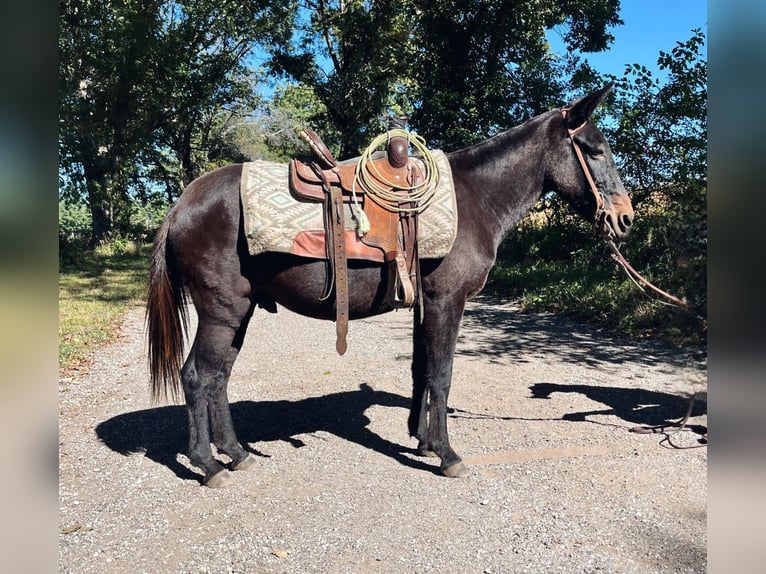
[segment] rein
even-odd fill
[[[587,124],[587,120],[575,129],[567,128],[568,135],[587,181],[596,201],[596,210],[594,216],[594,229],[598,237],[604,240],[610,249],[612,258],[616,261],[625,272],[629,278],[642,292],[646,293],[642,284],[661,296],[666,298],[669,302],[654,299],[658,302],[666,305],[675,306],[690,310],[688,303],[655,286],[635,270],[621,253],[612,238],[612,231],[606,222],[605,198],[602,192],[598,189],[580,148],[573,136]],[[559,108],[565,119],[569,108]]]
[[[659,303],[671,306],[677,306],[690,311],[690,307],[688,303],[670,294],[654,285],[637,272],[620,252],[616,244],[610,239],[605,239],[613,258],[621,267],[634,284],[643,292],[645,291],[641,284],[669,300],[670,302],[654,299]]]

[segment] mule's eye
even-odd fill
[[[596,159],[600,158],[604,156],[604,151],[600,149],[595,149],[591,148],[593,149],[588,150],[588,154],[592,157]]]

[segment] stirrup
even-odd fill
[[[397,252],[387,253],[386,258],[388,266],[388,284],[386,300],[391,301],[395,308],[411,307],[415,300],[415,290],[407,270],[407,266],[404,252],[398,251]]]

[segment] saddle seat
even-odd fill
[[[293,159],[290,164],[290,189],[296,199],[306,201],[325,201],[325,184],[338,185],[342,190],[345,202],[349,202],[353,193],[364,195],[366,191],[363,187],[354,185],[358,160],[353,159],[342,162],[336,162],[328,148],[316,133],[307,128],[300,133],[312,152],[312,156],[300,156]],[[415,178],[422,177],[419,168],[408,158],[406,139],[394,136],[389,142],[388,147],[385,153],[386,157],[374,156],[368,171],[378,186],[390,191],[396,189],[404,189],[413,184],[412,169],[416,170]]]
[[[325,183],[339,186],[342,191],[344,203],[352,202],[354,191],[358,198],[367,195],[367,191],[360,185],[354,185],[357,164],[357,160],[350,160],[336,164],[330,168],[317,170],[318,165],[314,157],[299,156],[290,161],[290,191],[297,200],[322,202],[325,198]],[[372,160],[369,173],[375,180],[376,184],[387,190],[401,189],[409,186],[412,179],[411,170],[415,169],[419,170],[415,164],[407,165],[398,168],[391,165],[388,159],[384,157]]]
[[[322,202],[325,206],[325,246],[335,284],[336,308],[337,352],[342,355],[345,351],[348,315],[348,293],[346,252],[349,232],[354,241],[353,233],[345,230],[343,204],[353,204],[352,213],[361,209],[364,215],[356,214],[359,240],[370,247],[379,248],[388,268],[386,301],[394,308],[413,306],[415,299],[412,277],[417,278],[416,214],[408,211],[407,189],[420,184],[423,179],[421,168],[407,156],[408,145],[406,138],[392,136],[384,157],[373,158],[364,166],[367,175],[377,187],[403,197],[397,205],[390,205],[380,199],[371,197],[371,192],[356,176],[358,159],[337,163],[324,143],[313,131],[306,129],[300,134],[309,145],[313,155],[296,157],[289,163],[289,191],[297,201]]]

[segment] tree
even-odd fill
[[[452,148],[475,141],[546,108],[560,97],[564,87],[561,78],[566,66],[551,58],[544,35],[546,29],[563,26],[567,43],[573,51],[603,51],[612,39],[606,28],[622,23],[617,14],[619,0],[519,2],[515,0],[420,0],[364,2],[356,1],[308,0],[304,6],[302,24],[290,44],[273,50],[272,68],[296,81],[312,87],[326,107],[328,116],[340,133],[341,156],[357,154],[381,128],[381,117],[390,110],[411,114],[411,124],[434,145]]]
[[[141,111],[150,86],[146,79],[148,68],[147,54],[152,52],[155,39],[153,32],[159,28],[159,0],[110,3],[104,0],[61,0],[59,17],[59,60],[60,127],[59,134],[60,165],[65,177],[65,188],[69,196],[83,195],[92,214],[94,241],[110,236],[113,222],[125,208],[130,179],[137,173],[136,155],[141,148],[148,145],[152,138],[152,126],[145,122]]]
[[[659,69],[667,71],[669,77],[664,82],[655,77],[646,67],[638,64],[628,65],[622,78],[616,78],[615,89],[617,95],[607,113],[611,121],[607,122],[607,131],[620,162],[621,172],[637,195],[639,203],[645,195],[672,183],[681,184],[700,183],[704,186],[706,181],[707,119],[707,63],[702,52],[706,37],[698,28],[687,41],[678,41],[670,53],[661,51],[657,61]]]
[[[605,50],[613,39],[607,28],[623,23],[618,16],[619,1],[613,0],[520,2],[509,0],[474,2],[467,0],[424,0],[417,3],[421,15],[416,21],[414,35],[418,44],[412,68],[417,85],[416,104],[413,120],[421,134],[436,145],[451,149],[473,143],[559,104],[568,88],[568,77],[577,71],[577,51],[591,52]],[[545,38],[545,30],[562,29],[564,39],[573,56],[560,60],[553,55]]]
[[[291,29],[291,8],[289,3],[275,3],[264,0],[242,3],[207,0],[186,1],[182,2],[167,2],[165,7],[161,74],[155,87],[158,99],[165,104],[157,119],[159,147],[171,149],[179,165],[177,176],[179,191],[204,171],[220,165],[221,161],[243,159],[227,139],[243,118],[251,114],[258,104],[257,75],[246,67],[246,59],[257,43],[273,44],[282,41]]]
[[[667,287],[682,290],[702,314],[706,305],[707,200],[707,62],[704,54],[705,34],[696,28],[688,40],[678,42],[670,52],[659,52],[658,68],[668,72],[666,81],[657,80],[644,66],[636,65],[628,66],[624,75],[615,85],[618,95],[608,113],[611,117],[605,131],[613,146],[621,173],[632,195],[636,211],[644,222],[636,231],[635,245],[640,246],[635,252],[636,261],[666,280]]]
[[[65,196],[85,198],[93,215],[93,238],[95,242],[110,235],[114,222],[128,222],[132,193],[144,194],[151,191],[145,180],[152,179],[163,184],[169,200],[212,163],[224,161],[235,149],[225,140],[233,118],[250,111],[254,106],[254,73],[243,64],[257,42],[276,43],[291,29],[291,4],[259,0],[245,4],[216,2],[212,0],[61,0],[59,21],[60,149],[60,168]]]
[[[375,2],[318,0],[306,0],[292,43],[275,47],[272,52],[271,68],[299,83],[311,87],[324,106],[330,123],[340,132],[340,157],[346,157],[358,153],[370,138],[370,132],[377,134],[380,126],[380,118],[395,98],[395,86],[406,78],[412,58],[408,53],[411,49],[410,31],[407,23],[411,10],[411,3],[392,0],[380,0]]]
[[[306,127],[321,131],[330,141],[338,137],[327,116],[327,110],[310,86],[290,83],[277,87],[276,91],[259,116],[251,123],[252,127],[241,140],[240,148],[247,157],[253,159],[268,159],[274,161],[289,161],[293,156],[306,152],[306,144],[299,136],[300,130]],[[337,154],[339,150],[334,146],[333,152]]]

